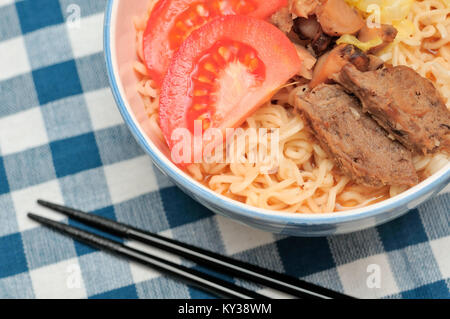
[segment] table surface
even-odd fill
[[[321,238],[302,238],[286,237],[255,230],[214,214],[185,195],[153,167],[150,159],[136,143],[119,115],[109,89],[102,49],[102,31],[104,0],[0,0],[0,298],[211,298],[201,291],[164,277],[157,272],[95,250],[41,227],[26,218],[28,210],[61,220],[59,216],[35,205],[35,199],[42,198],[81,209],[168,236],[362,298],[450,298],[450,232],[449,227],[450,189],[399,219],[382,226],[351,234]],[[78,13],[82,15],[78,24],[71,19]],[[191,265],[173,256],[176,262]]]

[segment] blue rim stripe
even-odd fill
[[[225,210],[236,212],[245,217],[276,224],[284,227],[287,223],[291,226],[320,225],[331,224],[338,225],[350,222],[353,222],[373,217],[384,212],[391,211],[404,207],[413,200],[421,197],[437,188],[440,185],[448,184],[450,181],[450,168],[433,182],[400,199],[378,207],[357,213],[345,212],[333,214],[316,215],[294,214],[291,216],[281,215],[265,210],[256,208],[230,200],[225,200],[220,195],[213,194],[189,178],[181,175],[163,161],[147,142],[145,138],[127,110],[125,103],[120,93],[117,82],[114,75],[110,44],[111,42],[110,33],[112,9],[116,0],[108,0],[106,9],[104,25],[104,49],[107,68],[111,89],[120,112],[126,123],[134,136],[139,143],[150,156],[154,163],[166,173],[172,179],[202,199],[208,202],[213,202],[218,206]]]

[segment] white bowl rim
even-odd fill
[[[390,211],[406,207],[410,202],[431,192],[439,185],[450,183],[450,163],[422,182],[397,196],[369,206],[339,212],[316,214],[307,214],[280,212],[254,207],[231,199],[215,192],[193,179],[174,164],[156,147],[139,126],[128,102],[124,97],[124,88],[119,81],[118,70],[115,63],[116,62],[115,45],[114,29],[111,22],[115,20],[119,0],[108,0],[104,20],[104,52],[111,89],[120,112],[125,122],[138,142],[150,156],[156,165],[161,169],[171,178],[183,187],[189,190],[197,196],[207,202],[212,202],[223,209],[237,213],[241,216],[271,223],[297,225],[320,225],[339,224],[366,219]]]

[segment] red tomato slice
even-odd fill
[[[219,128],[223,134],[226,128],[235,128],[242,124],[250,114],[271,98],[277,90],[301,69],[302,63],[293,44],[280,30],[266,21],[245,16],[225,16],[214,20],[192,33],[184,42],[172,60],[162,85],[160,99],[160,124],[170,149],[177,143],[172,138],[173,131],[178,128],[186,128],[193,138],[195,120],[201,121],[204,130],[208,128]]]
[[[262,1],[258,0],[160,0],[154,8],[148,21],[147,25],[143,38],[143,45],[144,57],[147,68],[152,78],[157,84],[161,84],[163,78],[173,54],[192,31],[200,27],[215,18],[226,15],[247,15],[263,19],[268,17],[282,7],[287,5],[287,0],[266,0]]]

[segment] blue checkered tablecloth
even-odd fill
[[[104,0],[0,0],[0,298],[199,298],[208,296],[200,291],[164,277],[159,273],[95,250],[41,227],[27,219],[26,214],[30,210],[61,221],[62,217],[36,206],[35,199],[42,198],[82,209],[172,237],[359,297],[393,298],[450,298],[450,232],[449,227],[450,189],[401,218],[379,227],[351,234],[326,238],[299,238],[285,237],[251,229],[212,213],[185,195],[153,167],[150,160],[133,139],[119,115],[109,89],[102,49],[102,31]],[[78,12],[82,14],[78,25],[69,18]],[[183,262],[172,256],[176,262]]]

